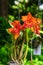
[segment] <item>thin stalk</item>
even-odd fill
[[[20,60],[23,54],[24,43],[24,39],[22,45],[20,52],[20,54],[18,60]]]
[[[31,44],[31,62],[32,60],[32,42]]]
[[[33,60],[32,55],[32,41],[31,44],[31,59],[30,64],[33,65],[34,65],[32,61]]]
[[[27,56],[28,50],[28,32],[26,28],[26,37],[27,45],[26,50],[24,56],[24,62]]]
[[[14,61],[16,58],[16,48],[15,43],[16,45],[16,39],[15,42],[13,37],[12,35],[12,40],[11,51],[11,59]],[[12,45],[13,45],[13,46],[12,47]]]
[[[17,39],[16,41],[15,39],[14,44],[13,51],[14,55],[13,53],[14,57],[14,59],[17,60],[17,51],[16,46],[17,42],[16,44]]]
[[[21,60],[23,55],[24,46],[25,40],[25,31],[22,38],[22,40],[23,40],[20,52],[18,59]]]
[[[27,41],[27,45],[24,57],[24,62],[27,56],[28,50],[28,43]]]

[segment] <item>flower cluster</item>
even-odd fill
[[[21,18],[23,22],[22,26],[18,20],[16,20],[13,22],[10,23],[14,26],[13,27],[8,29],[9,32],[13,34],[15,39],[17,39],[19,37],[20,33],[20,31],[27,29],[25,28],[30,28],[32,31],[33,32],[37,34],[40,34],[39,29],[40,31],[40,27],[41,19],[37,18],[32,16],[30,12],[26,15],[21,17],[23,18]]]

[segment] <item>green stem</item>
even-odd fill
[[[28,50],[28,32],[26,28],[26,39],[27,43],[26,50],[24,56],[24,62],[27,56]]]
[[[28,43],[27,41],[27,45],[24,57],[24,62],[27,56],[28,50]]]

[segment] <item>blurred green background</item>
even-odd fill
[[[39,7],[39,1],[37,0],[1,0],[0,3],[0,65],[8,65],[8,61],[9,62],[11,58],[10,57],[10,52],[9,54],[11,45],[12,42],[11,39],[11,35],[8,34],[6,30],[6,29],[10,28],[9,22],[11,22],[15,20],[19,20],[18,19],[21,21],[20,19],[22,15],[25,15],[29,12],[31,12],[33,16],[41,18],[43,22],[43,10],[40,10]],[[31,61],[35,64],[33,65],[43,65],[43,42],[41,42],[42,44],[42,47],[41,51],[42,51],[41,55],[33,55],[33,61]],[[30,63],[30,59],[31,55],[30,57],[31,52],[31,48],[30,47],[27,55],[27,59],[25,61],[25,65],[32,65]],[[43,24],[42,22],[41,28],[41,32],[40,37],[41,35],[41,41],[43,40]],[[40,4],[41,3],[42,5],[43,1],[43,0],[41,0]],[[40,43],[40,39],[39,41]]]

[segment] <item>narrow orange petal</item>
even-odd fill
[[[34,28],[32,26],[31,28],[32,32],[34,32]]]
[[[15,21],[10,23],[14,26],[15,26],[20,23],[19,22],[18,20],[13,20]]]
[[[13,29],[14,28],[9,28],[8,31],[9,32],[11,33]]]
[[[19,34],[15,34],[14,37],[15,41],[19,36]]]

